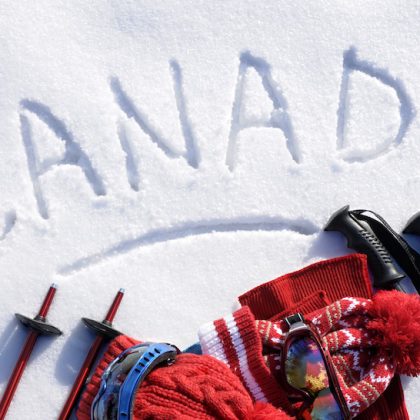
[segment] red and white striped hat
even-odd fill
[[[262,341],[257,332],[255,320],[248,307],[244,307],[232,314],[201,327],[199,333],[200,342],[203,353],[211,355],[223,362],[240,378],[243,384],[255,401],[261,401],[271,403],[277,407],[281,407],[288,411],[290,407],[286,394],[270,371],[263,357],[262,350]]]
[[[396,291],[378,293],[372,300],[359,298],[344,298],[305,317],[318,332],[332,357],[333,365],[340,383],[340,388],[352,417],[356,416],[372,404],[386,389],[395,373],[400,373],[415,376],[420,373],[420,296],[404,294]],[[210,354],[227,364],[239,377],[255,401],[266,401],[289,410],[290,406],[278,381],[278,371],[281,367],[280,358],[281,348],[289,328],[285,322],[256,321],[247,307],[243,307],[233,314],[203,326],[198,333],[204,354]],[[263,346],[271,350],[263,357]]]

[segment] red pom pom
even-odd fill
[[[398,373],[413,376],[417,376],[420,372],[420,295],[411,295],[396,291],[381,291],[374,295],[372,309],[369,311],[373,319],[367,323],[367,328],[377,332],[377,345],[391,352],[392,356],[392,360],[396,367]]]
[[[272,405],[267,403],[261,402],[256,402],[254,406],[252,411],[247,414],[246,420],[288,420],[294,418],[287,415],[283,410],[277,409]]]

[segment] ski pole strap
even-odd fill
[[[375,234],[398,264],[411,280],[418,293],[420,293],[420,254],[410,246],[404,238],[393,230],[383,217],[373,211],[360,209],[351,211],[352,214],[356,217],[367,222]],[[374,217],[368,216],[366,213],[373,215]]]

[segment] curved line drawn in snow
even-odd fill
[[[401,106],[399,110],[401,120],[398,132],[395,138],[390,142],[386,142],[380,146],[372,153],[367,154],[363,153],[354,154],[350,157],[343,157],[343,159],[349,162],[365,162],[375,158],[385,153],[390,150],[390,146],[393,143],[397,145],[401,143],[415,115],[415,108],[408,94],[402,81],[394,77],[385,69],[379,68],[370,62],[362,60],[358,58],[356,48],[352,47],[344,52],[343,57],[343,69],[339,100],[339,106],[337,112],[337,149],[344,149],[345,129],[348,112],[347,108],[348,102],[348,92],[350,75],[352,71],[358,71],[363,73],[378,80],[385,85],[390,87],[395,91]]]
[[[159,243],[182,239],[195,236],[218,233],[253,232],[264,231],[268,232],[285,231],[292,231],[302,235],[309,236],[319,232],[319,228],[308,220],[301,219],[295,220],[291,220],[279,217],[255,217],[251,218],[242,218],[234,220],[225,219],[198,222],[185,224],[171,228],[156,229],[135,238],[123,240],[111,246],[105,250],[79,259],[69,264],[62,267],[58,270],[58,274],[66,276],[94,265],[98,264],[104,260],[122,255],[140,247],[150,246]]]
[[[4,218],[4,225],[3,230],[0,235],[0,241],[4,240],[11,231],[15,225],[16,223],[17,217],[16,212],[15,210],[11,210],[7,212],[6,211]]]
[[[302,158],[294,132],[291,120],[287,112],[288,106],[287,102],[278,85],[273,79],[271,73],[271,66],[264,59],[253,56],[250,52],[246,51],[240,55],[239,67],[234,99],[232,108],[231,125],[226,156],[226,164],[232,172],[235,168],[236,164],[237,146],[237,138],[240,131],[252,127],[266,127],[279,129],[283,132],[286,139],[286,144],[291,156],[296,163],[301,163]],[[247,124],[241,123],[241,116],[244,91],[244,86],[247,69],[251,67],[255,69],[261,79],[262,85],[273,105],[273,111],[271,117],[268,121],[263,121],[258,126],[254,123]]]

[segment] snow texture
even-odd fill
[[[10,408],[8,419],[56,419],[93,337],[81,324],[80,317],[102,318],[119,287],[127,291],[115,321],[116,327],[135,338],[170,341],[182,347],[194,342],[199,325],[231,311],[237,295],[258,284],[315,261],[348,253],[343,236],[321,231],[331,212],[348,203],[354,208],[370,208],[382,214],[398,231],[420,207],[420,142],[420,121],[415,112],[420,103],[420,9],[417,1],[301,1],[170,1],[23,1],[3,1],[0,6],[0,192],[0,270],[2,283],[0,325],[0,383],[3,391],[26,334],[12,316],[16,311],[34,316],[50,283],[60,284],[48,318],[65,332],[57,339],[40,338]],[[420,418],[419,380],[405,380],[406,399],[412,418]]]

